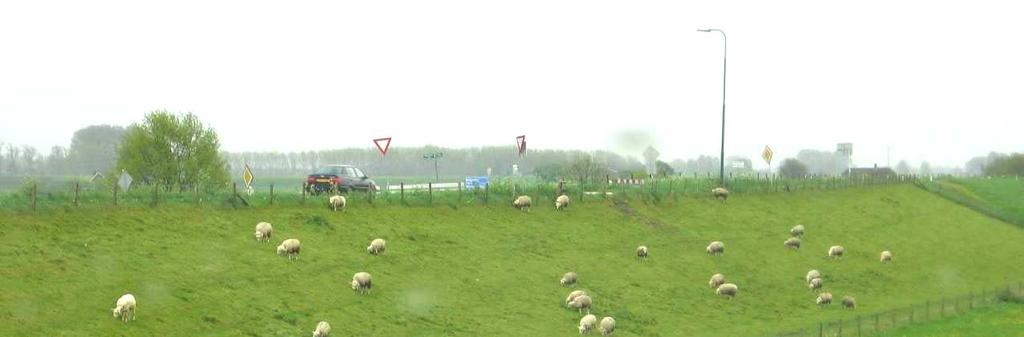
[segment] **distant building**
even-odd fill
[[[896,172],[888,167],[878,167],[877,164],[873,167],[859,168],[851,168],[848,170],[843,172],[843,175],[849,177],[883,177],[896,176]]]

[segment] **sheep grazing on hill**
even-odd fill
[[[127,322],[129,320],[135,320],[135,312],[137,303],[135,297],[131,294],[125,294],[116,300],[116,306],[112,309],[113,317],[121,319],[123,322]]]
[[[614,318],[610,317],[605,317],[601,320],[599,328],[603,336],[608,336],[612,335],[615,329],[616,322]]]
[[[792,237],[784,241],[784,245],[786,248],[795,249],[799,249],[801,245],[801,240],[796,237]]]
[[[646,246],[640,245],[636,250],[636,255],[639,260],[644,261],[648,256],[648,247]]]
[[[813,291],[819,290],[822,288],[823,284],[823,280],[820,278],[813,278],[808,284],[808,288]]]
[[[256,226],[254,235],[257,241],[270,241],[272,234],[272,225],[267,222],[259,222]]]
[[[891,262],[892,260],[892,254],[890,251],[886,250],[887,251],[882,251],[880,257],[880,261],[884,263],[885,262]]]
[[[716,289],[716,294],[721,296],[725,296],[731,299],[737,295],[738,291],[738,286],[732,283],[725,283],[721,285]]]
[[[517,208],[522,211],[526,211],[529,212],[532,203],[532,199],[528,196],[524,195],[518,197],[513,200],[512,205],[513,207]]]
[[[805,277],[805,282],[810,283],[812,279],[818,278],[822,278],[822,274],[817,270],[812,270],[808,271]]]
[[[378,238],[373,240],[367,248],[367,252],[373,255],[377,255],[383,253],[386,248],[386,243],[384,239]]]
[[[709,287],[712,289],[716,289],[721,285],[725,283],[725,278],[723,274],[717,273],[710,278],[709,283]]]
[[[300,252],[300,244],[299,240],[295,239],[287,239],[282,242],[276,249],[278,255],[286,255],[290,259],[297,259]]]
[[[842,304],[844,308],[849,309],[855,309],[856,307],[856,303],[855,299],[851,296],[845,296],[842,300]]]
[[[798,237],[802,236],[804,234],[805,228],[803,225],[795,225],[790,231],[791,236]]]
[[[828,251],[828,257],[835,259],[837,259],[843,256],[845,249],[841,246],[837,245],[835,246],[831,246]]]
[[[726,200],[727,199],[729,195],[729,191],[726,189],[722,187],[718,187],[711,190],[712,193],[715,198],[718,199]]]
[[[325,321],[320,321],[317,325],[313,333],[313,337],[326,337],[330,334],[331,328],[330,324]]]
[[[586,295],[586,292],[582,290],[576,290],[571,292],[570,292],[566,299],[565,298],[565,303],[566,307],[570,307],[570,303],[575,299],[580,296]]]
[[[368,293],[372,287],[372,278],[370,274],[365,272],[359,272],[353,275],[351,285],[352,289],[361,293]]]
[[[714,241],[709,244],[706,249],[707,254],[720,255],[724,254],[724,243],[720,241]]]
[[[577,280],[577,274],[571,271],[564,274],[559,283],[563,286],[569,286],[575,284]]]
[[[576,309],[581,313],[583,313],[583,310],[586,309],[588,314],[592,303],[592,299],[587,294],[582,294],[572,299],[569,303],[569,308]]]
[[[580,319],[579,326],[579,330],[580,334],[588,334],[593,328],[597,324],[596,316],[592,315],[593,314],[589,314]]]
[[[566,209],[569,205],[570,201],[570,198],[566,195],[561,195],[556,198],[555,203],[556,210],[562,210]]]
[[[334,195],[329,198],[329,205],[333,211],[338,211],[340,208],[343,212],[347,204],[345,197],[340,195]]]
[[[827,305],[831,303],[832,301],[832,294],[828,292],[824,292],[819,294],[815,302],[819,305]]]

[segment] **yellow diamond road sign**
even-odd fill
[[[773,156],[773,152],[770,147],[766,146],[765,147],[762,154],[762,158],[769,164],[770,164]]]
[[[243,182],[245,183],[247,188],[251,187],[254,180],[254,175],[251,169],[248,165],[246,165],[243,172],[242,179],[243,177]]]

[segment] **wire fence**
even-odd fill
[[[578,181],[542,182],[511,178],[498,180],[481,187],[467,186],[461,182],[442,184],[427,183],[423,184],[390,183],[379,191],[355,191],[345,194],[354,207],[386,205],[420,206],[445,205],[456,207],[479,205],[507,205],[518,195],[529,195],[534,201],[534,205],[547,205],[560,195],[569,195],[573,203],[610,200],[639,200],[647,202],[674,200],[684,196],[711,196],[710,190],[719,186],[717,177],[709,175],[688,175],[667,177],[583,179]],[[60,183],[28,181],[15,191],[0,195],[0,209],[43,209],[106,206],[129,207],[157,207],[170,204],[236,208],[244,207],[297,206],[308,205],[325,206],[328,194],[309,194],[303,182],[287,183],[280,182],[256,186],[250,191],[237,182],[222,186],[199,186],[188,188],[170,188],[158,185],[136,185],[125,191],[105,182],[68,181]],[[914,176],[811,176],[795,179],[764,175],[727,177],[726,185],[732,194],[777,193],[810,190],[832,190],[866,186],[887,185],[912,183],[918,179]]]
[[[908,306],[879,312],[864,314],[858,314],[846,319],[840,319],[832,321],[823,321],[797,330],[757,335],[759,337],[850,337],[873,336],[885,331],[909,325],[941,320],[1007,300],[1024,298],[1024,282],[1014,282],[998,288],[985,289],[959,296],[945,297]]]

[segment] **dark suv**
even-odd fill
[[[346,193],[354,190],[365,191],[370,190],[375,191],[379,191],[379,187],[373,180],[368,178],[359,168],[349,165],[329,165],[318,169],[307,177],[306,186],[307,193],[316,194],[334,191],[336,188],[339,193]]]

